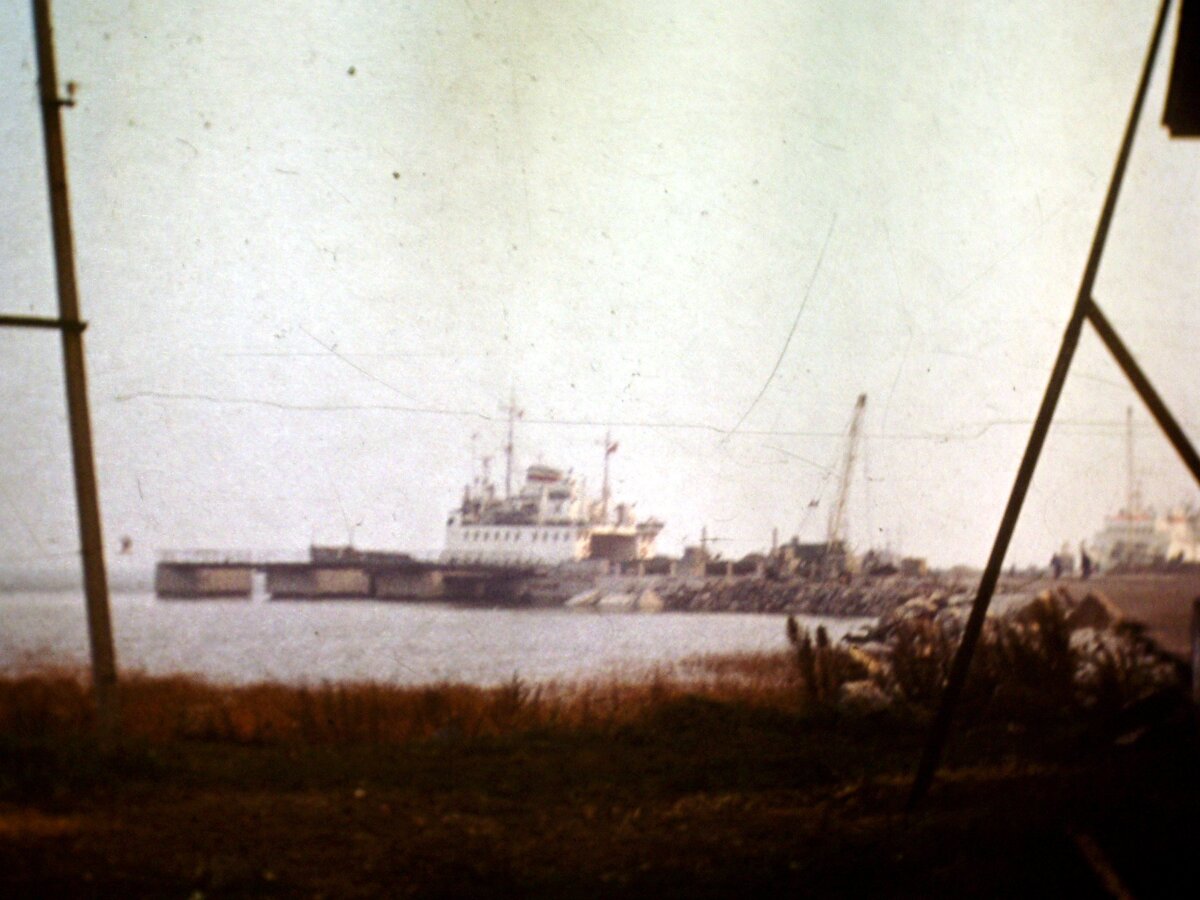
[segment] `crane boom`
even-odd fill
[[[827,545],[830,550],[844,539],[845,515],[854,465],[857,456],[862,421],[868,396],[864,393],[858,396],[852,416],[842,463],[841,474],[836,501],[830,515],[827,536]]]

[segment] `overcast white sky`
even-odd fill
[[[519,459],[573,467],[598,485],[606,423],[621,445],[613,460],[616,493],[668,522],[661,548],[675,554],[706,525],[730,556],[766,546],[772,529],[820,538],[837,481],[830,477],[857,394],[869,394],[862,463],[851,489],[850,536],[859,547],[884,543],[940,564],[984,562],[1077,287],[1158,4],[1152,0],[1073,2],[633,2],[87,2],[55,2],[60,77],[78,83],[78,106],[64,112],[106,541],[131,536],[139,564],[164,547],[304,548],[311,541],[433,550],[472,467],[472,438],[500,454],[503,402],[514,387],[530,421],[518,432]],[[1194,348],[1200,321],[1200,142],[1169,142],[1159,122],[1173,39],[1163,48],[1096,294],[1190,433],[1200,431]],[[57,336],[10,329],[0,335],[0,562],[68,560],[77,545]],[[1043,563],[1057,544],[1088,537],[1124,497],[1124,410],[1133,397],[1093,336],[1086,335],[1008,560]],[[55,307],[29,3],[3,0],[0,9],[0,310],[51,315]],[[1189,477],[1138,409],[1138,472],[1148,498],[1160,507],[1197,496]]]

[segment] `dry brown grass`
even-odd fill
[[[897,703],[896,713],[921,713],[937,704],[957,646],[957,637],[929,619],[902,622],[894,637],[890,662],[868,671],[859,652],[831,643],[823,629],[809,633],[789,619],[790,652],[699,655],[669,666],[577,682],[528,683],[517,678],[491,688],[448,682],[417,687],[367,683],[331,684],[302,687],[268,683],[240,686],[216,685],[194,677],[125,674],[121,686],[123,732],[130,737],[158,743],[180,740],[224,741],[245,744],[393,744],[437,738],[475,738],[542,732],[604,732],[649,721],[680,701],[697,699],[802,717],[837,713],[843,684],[868,678]],[[963,700],[965,714],[1041,718],[1084,709],[1115,709],[1153,690],[1162,678],[1147,667],[1142,649],[1114,638],[1082,665],[1059,602],[1035,603],[1021,621],[989,620],[978,647]],[[32,739],[86,733],[92,729],[90,688],[82,672],[44,670],[0,676],[0,734]]]
[[[302,687],[268,683],[239,686],[218,685],[190,676],[155,677],[134,673],[121,677],[122,729],[128,736],[156,743],[178,740],[229,741],[239,743],[396,743],[440,737],[474,738],[546,730],[608,730],[646,719],[683,696],[791,710],[796,709],[796,675],[786,653],[743,655],[707,655],[637,676],[565,683],[530,684],[517,678],[489,688],[449,682],[415,687],[368,683],[326,684]],[[85,674],[59,670],[0,676],[0,733],[32,738],[85,733],[92,727],[90,688]]]
[[[798,708],[800,676],[791,654],[777,651],[771,652],[728,654],[706,654],[687,659],[678,665],[676,679],[663,679],[666,685],[686,686],[691,691],[701,690],[706,697],[725,701],[746,703],[752,705],[794,710]]]

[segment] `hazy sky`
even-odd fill
[[[660,546],[675,554],[706,525],[730,556],[766,546],[772,530],[822,536],[855,396],[869,394],[861,462],[850,491],[850,537],[947,562],[984,562],[1073,300],[1157,9],[1157,2],[705,2],[701,0],[509,2],[54,2],[60,76],[79,85],[65,128],[106,542],[132,537],[135,561],[149,563],[159,547],[305,548],[310,541],[435,550],[477,453],[493,450],[502,476],[503,402],[514,388],[528,418],[517,434],[519,459],[573,467],[598,487],[606,424],[621,445],[613,461],[616,494],[668,522]],[[1163,48],[1096,294],[1190,433],[1200,432],[1194,348],[1200,321],[1200,142],[1169,141],[1159,122],[1173,38]],[[10,329],[0,336],[0,562],[68,560],[77,545],[57,336]],[[1124,413],[1133,396],[1093,335],[1084,339],[1009,559],[1043,563],[1058,542],[1088,537],[1125,496]],[[50,315],[55,307],[29,3],[0,2],[0,309]],[[1138,472],[1148,498],[1161,507],[1197,496],[1189,477],[1138,409]]]

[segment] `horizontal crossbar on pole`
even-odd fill
[[[1116,331],[1104,315],[1093,296],[1087,304],[1085,315],[1112,356],[1195,479],[1200,483],[1200,456],[1185,433]]]
[[[21,315],[0,315],[0,326],[49,329],[62,331],[83,332],[86,328],[88,323],[80,321],[70,321],[59,318]]]

